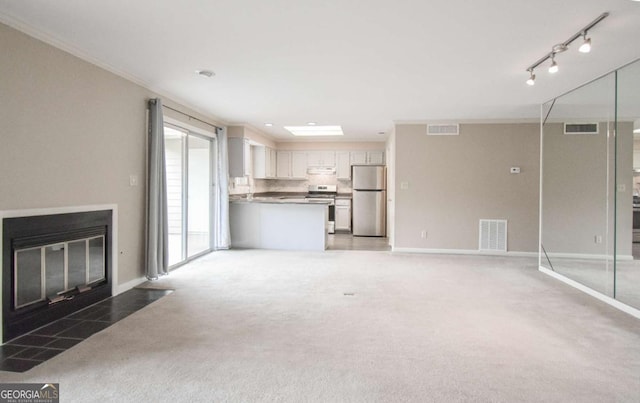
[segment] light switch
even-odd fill
[[[133,174],[131,174],[129,180],[130,178],[130,186],[137,186],[138,184],[138,176]]]
[[[621,184],[617,186],[618,193],[619,192],[625,192],[626,190],[626,186],[625,184]]]
[[[403,190],[408,190],[409,188],[409,182],[401,182],[400,185],[400,189]]]
[[[520,167],[511,167],[510,169],[510,173],[513,174],[519,174],[521,172]]]

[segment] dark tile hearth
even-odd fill
[[[0,371],[24,372],[78,344],[87,338],[172,292],[172,290],[165,290],[134,288],[124,293],[97,303],[66,317],[42,327],[0,346]]]

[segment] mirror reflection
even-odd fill
[[[543,105],[542,140],[542,198],[541,267],[584,285],[600,293],[640,309],[640,139],[634,142],[634,134],[640,114],[640,61],[590,83]]]

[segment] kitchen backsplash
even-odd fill
[[[229,192],[231,194],[261,193],[266,192],[307,192],[309,185],[337,185],[338,192],[343,193],[350,193],[352,190],[351,185],[352,181],[342,180],[337,180],[336,175],[309,175],[306,180],[283,180],[271,179],[269,180],[248,178],[248,185],[234,185],[232,177]]]

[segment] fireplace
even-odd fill
[[[93,304],[112,295],[112,278],[113,210],[89,211],[2,218],[2,343],[7,341]]]

